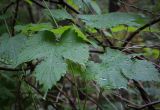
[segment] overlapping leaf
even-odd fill
[[[18,57],[18,55],[22,49],[23,46],[25,41],[27,40],[26,36],[20,34],[13,37],[11,37],[7,34],[3,34],[1,38],[0,36],[0,60],[3,62],[7,64],[12,64],[14,60],[15,61],[16,61]]]
[[[72,19],[72,16],[64,9],[54,9],[49,11],[52,12],[50,13],[49,14],[48,10],[44,10],[44,13],[51,18],[53,17],[57,20],[63,20],[68,19]]]
[[[24,34],[31,34],[35,32],[47,30],[51,30],[53,28],[51,24],[52,23],[41,23],[37,24],[29,24],[24,26],[22,25],[18,25],[15,27],[16,31],[20,32],[18,31],[20,31]]]
[[[112,13],[100,15],[80,15],[79,18],[86,23],[86,25],[97,28],[109,28],[119,25],[135,26],[139,26],[140,25],[136,22],[136,18],[138,18],[136,14],[136,16],[133,14],[129,13],[115,12],[116,13]]]
[[[95,63],[91,62],[88,64],[88,68],[87,72],[90,73],[92,73],[94,75],[97,82],[100,86],[108,88],[126,88],[127,86],[127,79],[132,79],[144,81],[159,81],[160,77],[158,72],[155,68],[152,63],[146,61],[140,60],[131,60],[129,56],[124,55],[121,51],[111,50],[113,49],[108,49],[106,53],[100,57],[102,61],[102,63]]]
[[[40,32],[32,37],[26,44],[26,47],[19,56],[18,62],[17,65],[18,65],[24,62],[30,61],[34,59],[43,59],[43,60],[35,69],[35,73],[37,80],[39,80],[40,83],[44,85],[45,90],[48,89],[49,89],[64,75],[67,70],[66,58],[72,61],[83,65],[87,62],[89,55],[88,47],[81,38],[77,37],[77,35],[71,28],[63,33],[61,38],[60,41],[56,42],[55,37],[52,33],[48,31]]]

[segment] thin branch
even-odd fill
[[[47,8],[38,2],[34,0],[31,0],[33,3],[42,8]]]
[[[16,3],[15,13],[14,16],[12,26],[12,36],[14,36],[15,32],[14,26],[16,25],[17,17],[18,17],[19,5],[20,0],[17,0]]]
[[[50,0],[44,0],[51,3],[53,3],[58,4],[64,6],[65,6],[77,14],[81,13],[73,7],[65,1],[63,0],[56,1]],[[47,8],[38,2],[34,0],[31,0],[31,1],[42,8]]]
[[[117,94],[113,94],[114,96],[125,102],[129,104],[128,107],[133,108],[139,110],[140,110],[152,105],[160,104],[160,101],[157,101],[151,102],[147,104],[142,105],[138,105],[122,97],[121,95]]]
[[[70,5],[65,1],[63,0],[59,0],[61,4],[62,3],[63,4],[68,8],[77,14],[80,14],[80,12],[78,11]]]
[[[147,93],[144,89],[142,85],[137,81],[133,79],[132,82],[133,80],[134,84],[139,91],[142,98],[145,103],[147,104],[151,102]],[[147,106],[148,108],[148,110],[155,110],[155,108],[151,105]]]
[[[44,0],[51,3],[60,4],[62,4],[58,1],[48,0]]]
[[[23,81],[35,90],[39,95],[43,96],[43,93],[37,88],[32,84],[24,78]]]
[[[32,69],[29,67],[23,69],[21,68],[17,69],[5,67],[0,67],[0,70],[7,71],[14,71],[12,72],[17,71],[24,71]]]
[[[153,105],[151,106],[158,104],[160,104],[160,101],[155,101],[153,102],[139,106],[138,108],[138,106],[128,105],[128,107],[138,110],[141,110],[146,108],[147,107]]]
[[[79,92],[85,96],[86,98],[87,96],[87,99],[98,106],[100,110],[102,110],[102,107],[99,105],[97,103],[93,97],[88,94],[83,92],[84,91],[79,90]],[[74,83],[71,79],[66,76],[65,76],[68,81],[70,81],[70,82],[74,87],[75,85],[75,81]]]
[[[63,91],[57,86],[55,86],[58,91],[62,94],[68,99],[69,103],[73,109],[73,110],[77,110],[77,106],[76,108],[74,101],[72,101],[70,97]]]
[[[15,4],[15,2],[10,2],[12,3],[9,3],[6,7],[1,10],[1,11],[3,14],[7,12],[7,11],[11,6]]]
[[[142,105],[139,109],[143,109],[149,106],[153,105],[160,104],[160,101],[156,101],[146,104]]]
[[[125,5],[137,10],[143,12],[147,13],[151,15],[155,15],[154,16],[156,15],[152,12],[146,9],[142,9],[133,5],[127,3],[120,0],[119,2],[123,5]]]
[[[26,5],[30,19],[30,20],[33,24],[35,22],[33,13],[32,8],[29,4],[26,4]]]
[[[7,71],[25,71],[29,70],[33,71],[34,69],[42,60],[37,61],[35,64],[32,64],[32,62],[28,62],[27,65],[29,65],[25,68],[17,68],[19,69],[14,68],[2,67],[0,67],[0,70]]]
[[[131,101],[124,98],[119,94],[117,94],[113,93],[112,95],[125,102],[126,103],[131,105],[137,108],[140,107],[138,105],[132,102]]]
[[[126,47],[129,42],[139,33],[146,28],[151,26],[159,22],[160,22],[160,16],[158,17],[153,20],[149,22],[143,26],[139,28],[134,32],[128,36],[125,40],[124,45],[123,43],[122,47]]]

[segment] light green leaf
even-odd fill
[[[139,28],[135,27],[129,26],[120,25],[112,28],[111,27],[112,32],[117,32],[124,31],[133,32],[137,30]],[[153,28],[147,28],[141,31],[145,32],[160,32],[160,30]]]
[[[127,82],[128,79],[132,79],[144,81],[159,81],[160,77],[158,72],[155,68],[150,62],[139,60],[131,60],[129,56],[125,55],[120,51],[117,50],[107,49],[107,52],[103,55],[100,56],[102,62],[98,64],[98,63],[89,62],[88,65],[87,73],[90,73],[95,76],[95,79],[100,86],[105,88],[109,88],[113,89],[118,88],[127,88]]]
[[[57,40],[58,39],[60,39],[63,33],[71,28],[71,26],[62,26],[64,27],[60,27],[55,29],[48,30],[52,32],[56,35]]]
[[[25,2],[26,2],[30,5],[32,5],[34,3],[30,0],[25,0]]]
[[[72,30],[66,30],[62,35],[62,36],[61,40],[57,42],[55,39],[55,36],[48,31],[40,32],[39,33],[34,35],[30,40],[26,42],[26,47],[19,56],[17,65],[18,65],[25,62],[30,61],[34,59],[43,59],[43,60],[35,69],[36,77],[39,82],[44,85],[44,89],[46,90],[51,88],[54,84],[55,85],[58,80],[64,75],[67,70],[67,68],[66,59],[70,60],[76,63],[84,65],[87,61],[89,56],[89,51],[88,47],[81,38],[77,37],[76,33]]]
[[[85,41],[93,45],[93,46],[97,46],[96,45],[95,43],[90,41],[87,37],[78,27],[74,25],[69,25],[71,26],[66,26],[60,27],[56,29],[54,29],[48,30],[52,32],[56,35],[57,40],[58,39],[60,39],[63,33],[68,30],[70,29],[74,30],[77,35],[77,37],[79,37]]]
[[[77,10],[78,10],[78,5],[75,3],[78,3],[74,1],[76,0],[66,0],[67,3]],[[79,2],[79,1],[78,0],[78,2]]]
[[[52,29],[52,25],[49,23],[40,23],[38,24],[29,24],[25,26],[22,25],[18,25],[15,27],[16,31],[20,31],[24,34],[28,34],[26,35],[30,34],[33,34],[35,32],[47,30],[51,30]]]

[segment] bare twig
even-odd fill
[[[147,104],[142,105],[138,105],[122,97],[122,96],[118,94],[114,94],[112,95],[118,98],[128,104],[128,107],[133,108],[137,110],[140,110],[152,105],[155,105],[160,103],[160,101],[157,101],[151,102]]]
[[[80,90],[79,91],[80,93],[84,95],[87,99],[98,106],[100,110],[102,110],[102,107],[99,105],[97,103],[93,97],[87,94]],[[75,82],[74,82],[69,78],[66,76],[65,76],[68,81],[70,81],[73,86],[75,86]]]
[[[160,104],[160,101],[153,101],[155,102],[151,102],[147,104],[142,105],[139,109],[143,109],[149,106],[153,105]]]
[[[119,94],[117,94],[113,93],[112,95],[125,102],[126,103],[131,105],[135,107],[136,108],[140,107],[136,104],[125,98],[124,98]]]
[[[68,99],[69,103],[73,109],[73,110],[77,110],[77,106],[76,108],[75,104],[68,95],[57,86],[55,86],[58,91],[62,94]]]
[[[7,12],[7,11],[11,6],[15,4],[15,2],[13,2],[9,3],[5,8],[3,8],[1,12],[3,13],[3,14]]]
[[[142,85],[137,81],[133,79],[134,84],[139,91],[144,102],[147,104],[151,102],[146,91],[144,89]],[[155,108],[151,105],[146,106],[148,107],[148,110],[155,110]]]
[[[128,46],[126,45],[139,33],[146,28],[151,26],[159,22],[160,22],[160,16],[156,18],[146,24],[139,28],[134,32],[128,36],[125,40],[124,45],[123,43],[122,47]]]
[[[77,14],[81,13],[73,7],[65,1],[63,0],[56,1],[50,0],[44,0],[51,3],[53,3],[58,4],[64,6],[65,6],[69,9],[76,13]],[[42,8],[47,8],[38,2],[34,0],[32,0],[33,3],[41,7]]]
[[[119,2],[124,5],[128,6],[139,11],[144,12],[151,15],[156,15],[154,13],[146,9],[142,9],[133,5],[127,3],[120,0]]]
[[[24,71],[32,69],[29,67],[23,69],[21,68],[17,69],[5,67],[0,67],[0,70],[7,71]]]
[[[16,3],[15,13],[14,16],[12,26],[12,36],[14,36],[15,32],[14,26],[16,25],[17,17],[18,17],[19,5],[20,0],[17,0]]]
[[[26,5],[30,19],[30,20],[33,24],[35,22],[33,14],[32,7],[28,4],[26,4]]]
[[[34,0],[31,0],[33,3],[42,8],[47,8],[38,2]]]
[[[25,71],[29,70],[33,71],[34,69],[42,60],[37,61],[35,64],[32,64],[32,62],[28,62],[28,66],[25,68],[17,68],[19,69],[14,68],[2,67],[0,67],[0,70],[7,71]]]
[[[78,11],[70,5],[65,1],[63,0],[59,0],[61,4],[62,4],[77,14],[80,14],[80,12]]]

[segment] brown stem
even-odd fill
[[[58,91],[62,94],[68,99],[69,103],[71,106],[73,110],[77,110],[77,109],[74,102],[72,101],[68,95],[57,86],[55,86]]]
[[[15,13],[14,16],[12,26],[12,36],[14,36],[15,32],[14,26],[15,27],[18,15],[19,8],[19,4],[20,0],[17,0],[16,3]]]
[[[7,12],[7,11],[11,6],[15,4],[15,2],[13,2],[9,3],[5,8],[3,8],[1,12],[3,13],[3,14]]]
[[[33,14],[32,7],[28,4],[26,4],[26,5],[30,19],[30,20],[33,24],[35,22]]]
[[[65,6],[77,14],[80,14],[80,12],[78,11],[70,5],[65,1],[63,0],[59,0],[61,4],[65,5]]]
[[[47,8],[38,2],[34,0],[31,0],[33,3],[42,8]]]
[[[20,78],[17,85],[16,101],[16,104],[15,109],[18,110],[22,110],[22,103],[21,100],[22,102],[21,97],[22,99],[21,94],[21,83]]]
[[[84,93],[84,92],[80,90],[79,92],[85,96],[88,100],[97,105],[100,110],[102,110],[102,107],[99,105],[97,103],[94,98],[86,93]],[[75,86],[75,82],[74,82],[69,78],[66,76],[65,76],[68,81],[70,81],[73,86]]]
[[[14,71],[12,72],[17,71],[24,71],[32,69],[29,67],[22,69],[21,68],[17,69],[4,67],[0,67],[0,70],[7,71]]]
[[[65,6],[77,14],[81,13],[80,12],[74,8],[69,4],[65,1],[63,0],[56,1],[50,0],[44,0],[51,3],[53,3],[58,4],[64,6]],[[38,2],[34,0],[31,1],[42,8],[47,8]]]
[[[133,79],[134,84],[139,91],[144,102],[147,104],[151,102],[146,91],[144,89],[142,85],[137,81]],[[149,105],[148,108],[148,110],[155,110],[155,108],[151,105]]]
[[[140,107],[138,105],[134,103],[129,100],[124,98],[119,94],[117,94],[113,93],[113,97],[114,96],[128,104],[129,104],[137,108]]]
[[[146,28],[151,26],[159,22],[160,22],[160,16],[156,18],[146,24],[139,28],[131,34],[126,38],[124,44],[123,43],[122,47],[126,47],[131,40],[139,33]]]
[[[151,102],[147,104],[142,105],[139,109],[143,109],[149,106],[153,105],[160,104],[160,101],[153,101],[155,102]]]

